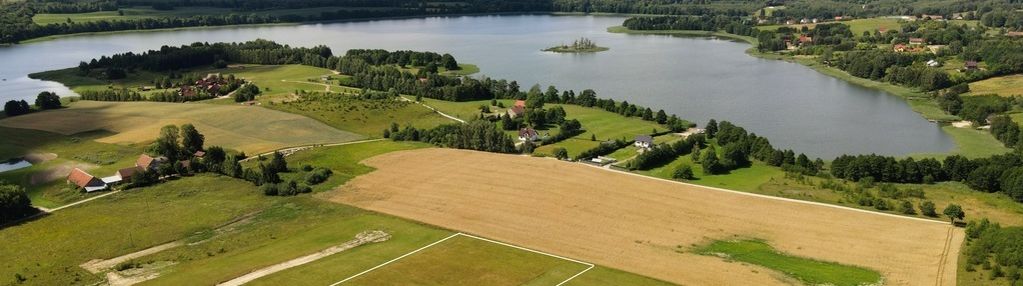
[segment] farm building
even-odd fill
[[[974,61],[966,61],[964,64],[964,70],[977,70],[979,69],[978,64],[978,62]]]
[[[925,39],[921,38],[911,38],[910,37],[909,42],[911,45],[922,45],[926,44],[926,43]]]
[[[937,67],[941,66],[941,63],[933,59],[926,61],[927,66],[932,67]]]
[[[523,128],[521,129],[520,129],[518,137],[520,141],[530,141],[528,142],[536,141],[540,139],[538,132],[535,129],[531,128]]]
[[[516,105],[515,107],[509,108],[507,112],[508,116],[512,118],[516,118],[525,114],[525,108],[521,106]]]
[[[197,150],[193,155],[194,157],[199,158],[203,158],[205,156],[206,152],[201,150]]]
[[[156,170],[160,164],[164,163],[167,159],[163,157],[157,157],[155,158],[145,154],[143,154],[136,160],[136,167],[142,170]]]
[[[78,168],[72,170],[67,179],[67,182],[87,191],[85,192],[90,192],[103,190],[107,188],[107,184],[101,180],[82,170]]]
[[[636,135],[634,145],[639,148],[644,149],[650,149],[653,145],[653,137],[649,135]]]

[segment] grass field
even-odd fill
[[[1023,74],[1016,74],[1014,75],[1002,76],[974,82],[969,84],[971,94],[996,94],[1000,96],[1019,96],[1023,95]]]
[[[533,153],[548,155],[552,154],[554,149],[560,147],[566,148],[571,156],[575,156],[581,152],[598,146],[600,141],[620,139],[633,140],[636,135],[650,134],[655,130],[660,132],[665,131],[666,127],[654,122],[646,121],[636,117],[626,117],[597,108],[591,108],[568,104],[545,104],[545,108],[556,106],[562,106],[566,112],[566,118],[579,120],[585,132],[558,143],[542,146],[536,149]],[[490,105],[490,100],[478,101],[456,102],[428,99],[423,99],[424,103],[435,108],[440,111],[465,120],[478,118],[481,105]],[[499,100],[505,107],[513,104],[513,100]],[[497,107],[491,107],[492,111],[500,113],[505,111]],[[596,141],[590,140],[594,135],[597,139]]]
[[[96,139],[112,136],[108,131],[88,132],[70,135],[64,135],[36,130],[0,127],[0,145],[5,147],[0,149],[0,160],[31,155],[50,155],[52,159],[34,163],[31,167],[0,173],[0,180],[24,186],[34,205],[51,208],[92,196],[76,190],[66,188],[65,179],[73,168],[81,168],[98,176],[109,176],[121,168],[133,165],[136,158],[143,150],[143,146],[136,144],[113,144],[97,142]]]
[[[865,30],[873,33],[874,30],[884,29],[897,31],[902,28],[902,24],[905,20],[894,18],[882,17],[884,18],[868,18],[837,22],[843,24],[848,25],[854,36],[861,36]],[[783,26],[787,26],[792,27],[798,30],[805,26],[811,29],[817,24],[794,24],[792,25],[772,25],[758,26],[757,29],[764,31],[774,31]],[[837,23],[835,22],[824,22],[827,23]]]
[[[106,130],[118,134],[96,139],[99,143],[136,144],[153,141],[157,136],[160,128],[165,125],[191,123],[206,137],[206,145],[218,145],[252,154],[289,146],[350,141],[364,138],[355,134],[335,129],[309,118],[254,106],[220,105],[193,103],[127,102],[109,102],[79,101],[64,109],[37,113],[0,120],[0,126],[18,128],[35,129],[67,135],[96,130]]]
[[[313,186],[315,192],[330,190],[340,186],[356,176],[371,172],[373,168],[357,163],[367,158],[386,153],[395,151],[431,147],[431,144],[408,141],[397,142],[388,140],[327,147],[321,147],[297,152],[287,157],[289,168],[296,169],[304,165],[328,168],[334,172],[326,182]],[[292,173],[281,173],[282,179],[299,179]],[[244,162],[245,167],[254,167],[258,164],[255,160]]]
[[[383,130],[390,127],[392,123],[397,123],[402,127],[409,124],[418,128],[430,128],[443,124],[451,124],[456,122],[415,103],[396,99],[366,100],[354,97],[335,95],[325,95],[317,96],[307,95],[298,100],[280,104],[266,105],[270,108],[305,116],[339,129],[351,131],[365,136],[378,138],[382,136]]]
[[[876,284],[881,281],[881,275],[875,271],[858,267],[848,266],[835,263],[825,262],[788,255],[777,251],[763,241],[749,240],[733,240],[729,241],[716,241],[696,251],[709,255],[725,255],[726,259],[750,263],[778,271],[794,277],[808,285],[825,285],[848,286],[871,285]]]
[[[0,229],[4,242],[0,247],[0,254],[6,261],[0,265],[0,284],[12,283],[16,273],[27,278],[26,283],[34,285],[54,285],[87,284],[100,280],[77,266],[91,259],[113,257],[188,236],[196,232],[207,231],[243,215],[266,207],[273,202],[256,193],[252,185],[245,182],[212,177],[197,177],[172,182],[146,189],[116,194],[18,225]]]
[[[555,285],[586,269],[587,265],[514,248],[465,236],[454,236],[448,240],[390,264],[345,282],[346,285],[398,285],[402,284],[431,285]]]
[[[667,179],[671,179],[674,172],[681,165],[690,165],[697,179],[690,181],[690,183],[707,186],[725,188],[733,190],[752,192],[756,192],[760,186],[768,182],[773,179],[783,178],[785,174],[780,168],[772,167],[761,162],[754,162],[752,167],[736,169],[727,174],[713,175],[707,175],[703,173],[702,167],[699,163],[693,162],[691,156],[687,155],[678,158],[670,163],[660,167],[645,171],[638,171],[638,173],[655,177]]]
[[[446,149],[423,149],[385,154],[364,161],[379,170],[353,180],[340,190],[328,194],[335,201],[472,233],[534,249],[566,256],[676,283],[700,285],[778,285],[777,273],[725,262],[717,258],[687,253],[693,246],[738,235],[770,241],[773,247],[790,255],[874,269],[880,272],[889,285],[912,285],[914,281],[933,281],[939,276],[954,282],[955,271],[939,272],[940,266],[954,268],[954,260],[941,261],[942,254],[957,255],[962,232],[951,228],[947,223],[924,221],[714,190],[653,179],[555,160]],[[545,183],[541,189],[527,184],[507,184],[507,178],[526,178]],[[953,242],[949,250],[945,245],[950,238]]]
[[[48,14],[44,13],[33,16],[33,22],[40,25],[67,23],[68,19],[76,23],[83,23],[101,21],[119,21],[158,18],[167,18],[201,16],[217,16],[233,14],[242,15],[249,15],[253,14],[279,16],[287,15],[310,16],[319,15],[323,12],[334,12],[340,10],[379,10],[392,8],[364,7],[324,7],[293,9],[279,9],[250,12],[237,12],[227,8],[205,7],[178,7],[173,10],[155,10],[149,7],[134,7],[130,8],[122,8],[123,16],[116,11],[105,11],[84,13],[62,14]]]
[[[915,154],[911,154],[910,157],[919,158],[926,158],[928,157],[940,159],[953,154],[957,154],[972,158],[988,157],[994,155],[1007,153],[1012,151],[1012,149],[1005,147],[1003,143],[994,138],[988,131],[969,128],[957,128],[950,125],[942,126],[942,130],[952,138],[956,144],[956,148],[947,153],[936,153],[932,154],[928,153]]]

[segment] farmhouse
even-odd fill
[[[535,129],[531,128],[522,128],[519,132],[518,139],[521,141],[526,141],[530,142],[539,140],[540,138],[538,133]]]
[[[811,36],[805,35],[800,35],[799,40],[799,41],[801,45],[810,44],[812,43],[813,39]]]
[[[893,51],[898,52],[904,52],[907,50],[907,46],[903,44],[895,44],[893,47]]]
[[[517,105],[513,107],[508,109],[507,112],[508,116],[512,118],[516,118],[525,114],[525,108]]]
[[[636,135],[634,145],[639,148],[644,149],[650,149],[653,145],[653,137],[649,135]]]
[[[977,70],[979,69],[978,64],[978,62],[974,61],[966,61],[964,64],[964,70]]]
[[[923,14],[921,17],[921,19],[928,20],[939,20],[943,21],[944,19],[945,18],[941,15],[933,15]]]
[[[82,170],[78,168],[72,170],[67,179],[67,182],[87,191],[85,192],[90,192],[103,190],[107,188],[107,184],[101,180]]]
[[[152,170],[156,170],[160,164],[164,163],[167,159],[164,157],[160,157],[154,158],[146,154],[142,154],[136,161],[136,167],[141,170],[151,171]]]
[[[909,42],[911,45],[922,45],[926,44],[926,42],[924,38],[911,38],[910,37]]]

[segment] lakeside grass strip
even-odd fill
[[[776,250],[765,242],[760,240],[733,240],[731,241],[716,241],[697,250],[699,254],[721,256],[726,259],[740,261],[757,265],[784,273],[810,285],[829,285],[844,286],[873,285],[883,280],[878,272],[864,268],[836,263],[789,255]]]

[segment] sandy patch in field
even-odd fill
[[[795,255],[865,267],[880,271],[889,285],[955,285],[956,259],[964,233],[948,224],[728,192],[625,174],[567,162],[518,156],[435,148],[391,153],[369,159],[363,162],[379,170],[356,178],[339,190],[324,195],[331,200],[574,258],[685,285],[781,285],[776,272],[683,251],[695,244],[738,236],[764,239],[778,250]]]
[[[51,160],[55,159],[59,156],[54,153],[31,153],[24,156],[24,160],[28,161],[34,165]]]
[[[32,185],[38,185],[48,183],[60,179],[66,178],[75,167],[87,171],[98,167],[97,165],[79,162],[69,162],[48,168],[48,169],[33,173],[29,178],[29,183]],[[100,174],[93,174],[98,176]]]

